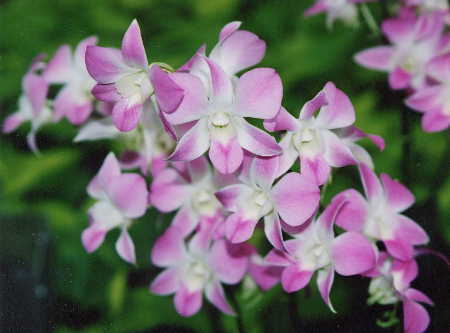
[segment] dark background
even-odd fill
[[[2,0],[0,6],[0,121],[16,109],[21,79],[34,55],[43,51],[51,56],[59,45],[67,42],[73,47],[86,36],[97,35],[102,46],[119,46],[123,34],[133,18],[138,18],[150,61],[162,61],[177,67],[190,57],[204,41],[210,48],[216,43],[221,27],[229,21],[242,20],[243,28],[254,32],[268,43],[267,53],[261,65],[273,67],[280,73],[284,86],[284,106],[294,113],[330,79],[349,95],[357,111],[357,125],[365,131],[383,136],[388,147],[381,153],[368,144],[378,172],[386,172],[406,183],[416,195],[417,203],[406,214],[419,222],[430,234],[431,247],[448,255],[450,240],[449,132],[429,134],[420,130],[420,116],[402,106],[403,93],[389,91],[385,75],[361,68],[351,59],[357,51],[382,42],[382,37],[370,31],[363,19],[357,29],[337,23],[331,31],[326,28],[324,15],[304,19],[302,13],[314,1],[282,0],[278,1],[198,0],[183,1],[129,0],[98,1],[86,0]],[[7,332],[236,332],[237,324],[234,318],[220,314],[205,302],[202,311],[192,318],[181,318],[174,310],[171,297],[161,297],[149,294],[147,286],[158,270],[150,265],[149,252],[154,240],[167,225],[170,216],[162,217],[152,210],[129,231],[137,245],[137,266],[131,266],[120,260],[114,251],[115,231],[109,234],[105,243],[95,254],[89,255],[81,247],[80,234],[87,224],[86,211],[90,204],[84,189],[113,145],[108,141],[72,144],[77,129],[64,121],[58,124],[47,125],[37,136],[42,155],[36,158],[27,148],[25,138],[28,128],[26,124],[16,133],[0,138],[0,332]],[[310,288],[290,296],[282,292],[279,286],[264,294],[253,288],[229,287],[242,313],[242,321],[247,332],[400,332],[400,326],[382,329],[375,322],[391,307],[366,306],[368,279],[337,277],[332,292],[332,301],[339,314],[333,315],[323,303],[313,282]],[[432,320],[428,332],[448,332],[450,327],[449,269],[433,256],[423,256],[419,259],[420,275],[413,285],[432,297],[435,307],[428,307]],[[343,189],[353,187],[360,188],[357,172],[353,166],[337,171],[326,193],[328,198]],[[368,6],[379,23],[381,11],[377,2]],[[258,232],[254,240],[264,248],[263,239]]]

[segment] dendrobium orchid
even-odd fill
[[[86,251],[90,253],[96,250],[103,242],[105,236],[108,231],[117,227],[121,229],[121,233],[116,243],[116,249],[121,258],[130,263],[135,263],[135,253],[134,244],[128,232],[128,228],[130,227],[134,219],[141,217],[145,212],[147,208],[147,201],[148,195],[147,186],[143,177],[137,174],[127,173],[121,173],[120,166],[114,154],[110,153],[106,158],[101,168],[98,173],[90,183],[87,189],[89,195],[98,200],[89,210],[89,214],[91,219],[89,227],[82,232],[82,241]]]
[[[135,128],[139,121],[144,103],[153,93],[153,88],[149,76],[149,66],[141,35],[139,25],[135,19],[131,24],[123,37],[121,50],[96,46],[89,46],[86,51],[86,64],[88,72],[98,83],[91,91],[97,99],[115,104],[112,111],[112,117],[114,123],[120,131],[129,131]]]
[[[428,243],[428,237],[424,230],[416,223],[401,213],[413,204],[414,200],[413,194],[404,186],[386,174],[381,174],[381,182],[373,171],[366,165],[360,163],[359,168],[367,200],[358,192],[352,189],[341,192],[338,196],[347,198],[348,202],[340,211],[336,219],[336,224],[346,230],[351,231],[360,232],[371,239],[383,241],[389,254],[395,258],[406,261],[413,257],[413,246]]]
[[[33,152],[38,152],[35,137],[38,130],[41,126],[52,121],[51,111],[47,100],[47,96],[49,85],[39,72],[45,68],[45,65],[42,61],[44,55],[38,55],[33,61],[28,71],[24,76],[22,80],[22,88],[23,92],[19,99],[17,111],[6,118],[3,124],[3,133],[10,133],[17,129],[23,122],[30,121],[31,123],[31,129],[27,137],[28,145]]]
[[[301,173],[315,180],[319,186],[324,184],[328,178],[331,167],[340,167],[356,163],[350,147],[333,132],[333,130],[344,128],[353,124],[355,120],[355,114],[353,106],[347,96],[332,83],[328,82],[323,89],[311,100],[304,105],[300,112],[299,119],[295,118],[282,108],[275,118],[264,122],[265,129],[272,131],[286,130],[286,135],[279,141],[284,153],[280,156],[280,164],[278,175],[282,174],[289,170],[296,160],[300,157]]]
[[[281,251],[277,249],[272,250],[266,257],[266,262],[275,266],[284,267],[281,276],[281,281],[284,291],[293,292],[300,290],[308,284],[314,272],[318,270],[317,282],[320,293],[326,304],[334,311],[330,299],[330,293],[334,278],[334,272],[346,276],[364,273],[374,268],[377,258],[377,251],[374,245],[361,234],[353,231],[344,233],[335,238],[333,230],[335,217],[346,204],[346,198],[338,197],[333,200],[317,220],[312,221],[303,232],[296,234],[294,238],[285,242],[286,251]]]
[[[218,199],[231,214],[227,218],[225,222],[225,229],[226,237],[233,243],[240,243],[246,241],[252,236],[255,226],[260,219],[264,217],[264,229],[267,238],[272,245],[279,249],[283,249],[282,222],[292,228],[301,227],[314,213],[318,206],[320,195],[319,187],[307,177],[294,172],[288,173],[274,185],[279,166],[279,157],[264,158],[254,157],[244,169],[240,176],[241,183],[227,186],[216,193]]]
[[[424,303],[433,306],[433,302],[424,294],[418,290],[410,287],[411,282],[418,276],[418,267],[416,261],[412,259],[408,261],[399,261],[384,252],[380,254],[377,265],[373,270],[369,271],[366,275],[372,278],[369,287],[369,294],[368,305],[376,303],[383,305],[394,304],[399,302],[403,302],[404,329],[404,333],[421,333],[426,331],[430,321],[429,315],[426,309],[419,303]]]
[[[406,15],[385,20],[382,24],[382,29],[384,34],[392,45],[388,46],[378,46],[358,53],[355,57],[356,62],[367,68],[389,72],[389,83],[392,89],[404,89],[410,87],[417,89],[422,88],[426,82],[426,66],[432,58],[447,51],[449,47],[448,39],[443,37],[444,19],[443,13],[433,12],[416,17],[413,15]]]
[[[317,0],[314,5],[307,9],[304,14],[305,16],[309,16],[321,13],[326,13],[326,23],[328,28],[331,28],[335,20],[339,19],[350,25],[356,25],[358,22],[358,13],[356,4],[364,2],[373,1],[371,0]]]
[[[97,37],[88,37],[79,43],[73,55],[71,54],[70,45],[65,45],[61,46],[47,65],[43,73],[44,79],[51,84],[63,84],[64,86],[59,92],[54,101],[54,120],[59,121],[64,115],[68,118],[70,122],[76,125],[84,123],[88,118],[93,110],[94,98],[91,91],[95,84],[95,82],[86,70],[85,59],[86,48],[90,45],[95,45],[97,41]]]
[[[174,112],[166,114],[168,122],[174,125],[193,123],[192,127],[180,138],[174,152],[169,159],[173,161],[191,161],[201,156],[209,149],[209,156],[214,167],[220,172],[226,174],[232,173],[237,170],[242,163],[244,155],[244,150],[259,156],[273,156],[281,154],[281,149],[270,135],[250,124],[246,121],[245,117],[264,119],[273,118],[278,112],[281,106],[282,86],[279,76],[272,68],[257,68],[243,74],[235,83],[221,67],[206,57],[199,55],[200,59],[196,62],[202,63],[207,74],[200,77],[187,73],[171,73],[169,78],[184,90],[184,98]],[[171,94],[159,98],[160,102],[165,97],[171,99]]]
[[[422,128],[428,132],[433,132],[445,130],[450,126],[450,52],[443,55],[436,57],[430,61],[427,67],[427,74],[435,83],[422,88],[411,95],[405,100],[406,104],[413,109],[423,113],[422,122]]]
[[[208,231],[201,230],[188,241],[186,247],[182,231],[175,226],[171,226],[166,231],[156,242],[152,250],[151,258],[154,265],[165,268],[151,284],[150,289],[153,293],[164,295],[175,293],[174,300],[176,311],[183,316],[191,316],[198,312],[202,305],[203,292],[209,301],[223,312],[229,314],[234,314],[233,310],[226,300],[222,284],[236,284],[243,278],[248,266],[248,251],[241,251],[242,246],[229,244],[223,239],[212,242]]]

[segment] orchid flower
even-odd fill
[[[48,105],[47,99],[48,87],[48,83],[38,71],[42,71],[45,65],[42,61],[44,55],[38,55],[33,61],[28,71],[24,76],[22,80],[22,88],[23,92],[19,99],[18,106],[18,110],[6,118],[3,125],[3,133],[10,133],[17,129],[23,122],[30,121],[31,123],[31,129],[27,137],[27,143],[31,150],[36,153],[38,150],[35,137],[38,130],[41,126],[51,121],[51,111]]]
[[[408,15],[401,17],[388,19],[383,22],[382,27],[383,32],[386,36],[392,45],[388,46],[380,46],[374,47],[356,54],[355,59],[357,63],[367,68],[389,72],[389,83],[392,89],[404,89],[410,87],[418,89],[424,86],[426,75],[426,67],[429,61],[434,57],[448,50],[449,45],[447,40],[443,38],[442,34],[444,26],[443,15],[437,12],[433,12],[416,17]]]
[[[167,168],[159,173],[154,179],[151,186],[150,201],[157,209],[165,213],[178,210],[173,220],[172,225],[176,226],[182,233],[185,237],[189,234],[198,226],[201,221],[208,220],[219,222],[223,220],[223,215],[222,206],[214,195],[223,181],[227,182],[231,181],[212,171],[205,157],[201,157],[186,164],[187,166],[187,175],[173,168]]]
[[[168,91],[161,88],[168,81],[173,82],[184,90],[184,97],[178,107],[171,113],[166,113],[167,121],[173,125],[192,123],[193,125],[179,140],[174,152],[169,158],[173,161],[191,161],[201,156],[209,149],[209,156],[215,168],[225,174],[232,173],[238,169],[243,160],[245,150],[259,156],[274,156],[281,153],[281,149],[276,143],[273,137],[247,122],[244,117],[264,119],[274,118],[280,108],[282,96],[282,84],[279,76],[273,69],[265,68],[259,68],[246,72],[234,83],[227,73],[218,65],[204,56],[198,55],[205,68],[206,74],[200,77],[187,73],[172,73],[161,80],[153,80],[157,90],[164,90],[166,94],[157,93],[156,98],[160,104],[167,105],[172,99],[172,94]]]
[[[121,233],[116,243],[116,249],[121,258],[130,263],[135,263],[135,255],[134,244],[127,230],[131,225],[134,219],[143,216],[147,208],[147,203],[148,193],[145,181],[143,177],[137,174],[127,173],[121,173],[120,166],[114,154],[109,153],[98,173],[89,184],[87,190],[89,195],[98,200],[89,210],[90,220],[90,225],[82,232],[82,243],[88,253],[94,252],[103,242],[106,234],[109,230],[117,227],[121,229]]]
[[[311,222],[303,232],[296,234],[294,238],[285,242],[286,252],[274,248],[266,257],[266,261],[272,265],[284,267],[281,277],[282,288],[287,292],[294,292],[300,290],[308,284],[314,272],[318,271],[317,282],[320,293],[324,301],[330,308],[334,312],[330,299],[330,293],[334,278],[334,272],[346,276],[359,274],[369,271],[376,265],[377,251],[375,245],[358,232],[347,232],[336,237],[333,232],[334,220],[340,209],[346,205],[346,199],[342,197],[333,200],[326,208],[318,219]]]
[[[264,122],[265,128],[270,131],[276,131],[287,130],[280,143],[284,153],[280,156],[280,167],[278,176],[289,170],[297,158],[300,158],[301,172],[316,181],[318,185],[324,184],[330,175],[330,167],[340,167],[357,163],[349,146],[335,134],[333,130],[344,128],[353,124],[355,120],[355,114],[353,106],[347,96],[332,83],[328,82],[322,90],[311,100],[304,105],[300,112],[299,119],[295,118],[282,108],[275,118]]]
[[[421,333],[425,331],[429,324],[430,320],[428,312],[420,303],[424,303],[433,306],[433,302],[424,294],[418,290],[410,287],[411,282],[417,277],[418,271],[417,262],[413,259],[406,261],[399,261],[383,252],[380,254],[376,268],[365,275],[372,278],[369,287],[369,292],[370,296],[368,300],[369,305],[376,303],[383,305],[399,303],[399,301],[403,302],[404,330],[405,333]]]
[[[358,192],[352,189],[341,192],[338,196],[342,196],[348,199],[349,203],[342,208],[336,220],[336,224],[348,231],[354,231],[362,233],[371,239],[383,241],[389,254],[400,260],[410,260],[413,255],[413,246],[428,243],[428,237],[424,230],[415,222],[401,213],[413,204],[414,200],[413,194],[404,186],[386,174],[381,174],[381,183],[374,172],[366,165],[360,164],[359,169],[366,197],[366,199]]]
[[[449,7],[448,0],[405,0],[405,4],[409,6],[413,6],[418,7],[420,12],[444,11],[448,11]]]
[[[339,19],[350,25],[356,25],[358,22],[358,14],[356,4],[358,3],[372,1],[370,0],[317,0],[314,5],[307,9],[304,14],[306,16],[310,16],[325,12],[327,16],[326,19],[327,28],[331,28],[335,20]]]
[[[252,236],[255,227],[259,220],[264,218],[264,229],[267,238],[273,246],[279,249],[283,248],[283,242],[281,226],[283,222],[287,229],[300,227],[311,217],[318,207],[320,195],[320,191],[317,185],[308,178],[297,173],[293,172],[287,174],[274,185],[279,165],[278,157],[264,158],[255,157],[248,163],[248,172],[245,167],[240,176],[241,183],[227,186],[216,193],[218,199],[231,214],[227,218],[225,222],[225,235],[233,243],[240,243],[246,241]]]
[[[450,53],[446,53],[446,54],[436,57],[430,61],[427,67],[427,75],[432,78],[436,84],[433,84],[420,89],[408,97],[405,101],[407,105],[413,109],[423,113],[422,122],[422,128],[428,132],[434,132],[444,130],[450,126]]]
[[[349,126],[349,127],[338,129],[335,131],[338,136],[345,145],[349,148],[355,159],[359,163],[363,163],[373,169],[374,166],[371,155],[361,146],[356,143],[358,141],[364,138],[368,138],[380,151],[384,151],[385,143],[383,138],[377,135],[372,134],[368,134],[364,132],[358,128],[354,126]]]
[[[207,299],[224,313],[233,315],[234,311],[226,300],[222,284],[236,284],[243,278],[248,266],[248,255],[237,246],[228,243],[223,239],[212,242],[207,233],[201,231],[197,233],[185,244],[182,231],[171,225],[156,242],[152,250],[151,259],[154,265],[165,268],[163,272],[159,274],[150,286],[150,291],[160,295],[166,295],[175,293],[174,300],[176,311],[183,316],[191,316],[197,313],[202,305],[202,295],[204,292]]]
[[[144,112],[141,120],[137,128],[128,132],[120,132],[109,117],[98,120],[92,120],[86,123],[79,131],[74,140],[75,142],[88,141],[103,139],[119,139],[125,143],[126,150],[120,159],[120,164],[123,169],[129,169],[138,167],[144,175],[148,175],[149,169],[154,176],[166,166],[166,159],[172,151],[175,146],[175,142],[167,132],[156,112],[153,109],[157,107],[151,100],[147,100],[143,107]]]
[[[88,37],[79,43],[73,55],[71,53],[70,46],[64,45],[59,48],[52,59],[50,60],[43,73],[43,77],[51,84],[63,84],[64,86],[57,95],[54,101],[54,117],[56,122],[64,116],[68,118],[70,122],[76,125],[84,123],[90,115],[93,109],[93,104],[94,98],[91,93],[91,91],[95,84],[95,82],[86,70],[85,59],[86,48],[90,45],[95,45],[97,41],[97,37]]]
[[[97,82],[97,84],[92,90],[93,96],[102,101],[115,103],[112,113],[113,122],[120,131],[129,131],[135,128],[139,122],[144,102],[153,94],[153,88],[149,78],[149,66],[141,35],[139,26],[136,20],[133,20],[122,40],[122,46],[121,50],[96,46],[89,46],[86,50],[86,64],[88,72]]]

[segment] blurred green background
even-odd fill
[[[284,86],[284,106],[294,113],[330,79],[350,96],[357,111],[357,125],[365,131],[383,136],[387,145],[384,152],[379,152],[369,144],[365,145],[373,155],[377,172],[386,172],[408,184],[416,196],[417,204],[406,213],[417,220],[430,234],[432,247],[448,255],[450,240],[449,132],[428,134],[421,131],[419,115],[405,109],[402,102],[403,93],[388,90],[385,74],[363,70],[351,58],[358,51],[381,42],[381,37],[372,33],[364,22],[356,30],[337,23],[332,31],[326,29],[324,15],[304,19],[302,13],[314,1],[282,0],[277,1],[199,0],[119,0],[103,1],[81,0],[2,0],[0,7],[0,121],[16,109],[21,79],[35,54],[42,52],[52,55],[58,46],[64,43],[74,46],[83,38],[96,34],[102,46],[119,46],[123,34],[133,18],[138,18],[150,61],[163,61],[175,67],[183,64],[205,41],[210,48],[216,43],[221,27],[229,21],[242,20],[243,28],[254,32],[267,42],[268,48],[262,66],[274,67],[281,75]],[[115,231],[109,234],[105,243],[95,254],[89,255],[81,247],[80,232],[88,225],[86,211],[90,203],[85,192],[86,186],[111,147],[108,141],[78,144],[71,143],[77,129],[64,122],[47,126],[37,135],[42,156],[34,156],[26,146],[27,125],[9,136],[0,135],[0,325],[1,332],[237,332],[236,319],[221,314],[206,304],[198,315],[187,319],[176,315],[171,297],[154,296],[148,292],[148,284],[159,271],[150,265],[149,253],[154,240],[165,228],[170,218],[151,211],[129,231],[137,244],[138,265],[131,266],[120,260],[114,251]],[[375,323],[389,307],[366,306],[368,279],[337,277],[331,297],[339,314],[333,315],[322,302],[314,285],[292,296],[285,295],[279,286],[263,294],[247,281],[240,287],[227,288],[242,312],[243,325],[248,332],[394,332],[397,328],[380,328]],[[421,272],[415,286],[429,295],[437,305],[429,310],[433,321],[428,332],[445,332],[450,326],[449,271],[437,258],[426,256],[419,258]],[[327,198],[345,188],[360,186],[355,168],[349,167],[338,171],[327,191]],[[380,10],[375,2],[369,6],[379,23]]]

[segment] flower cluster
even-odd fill
[[[404,6],[400,8],[397,16],[383,21],[381,27],[384,34],[390,45],[377,46],[356,54],[355,61],[366,68],[389,72],[389,84],[392,89],[405,89],[409,95],[405,100],[406,105],[416,111],[423,113],[422,120],[422,126],[425,131],[430,132],[442,131],[450,127],[450,48],[448,26],[450,22],[450,10],[447,1],[430,1],[426,0],[420,1],[404,1]]]
[[[249,68],[258,64],[265,54],[266,44],[256,35],[240,28],[241,22],[231,22],[221,30],[218,42],[208,54],[204,45],[177,71],[161,62],[148,62],[138,23],[134,20],[123,37],[121,49],[98,47],[93,36],[82,41],[72,56],[69,46],[62,46],[46,65],[41,56],[35,60],[23,80],[24,93],[19,102],[19,111],[5,120],[4,131],[11,132],[26,120],[31,120],[30,146],[35,149],[34,134],[42,124],[66,117],[75,125],[82,125],[74,141],[108,139],[121,140],[124,148],[119,157],[111,152],[87,188],[87,193],[97,201],[89,210],[90,224],[82,233],[82,242],[87,252],[93,252],[102,244],[107,232],[115,228],[122,230],[115,247],[121,258],[130,263],[136,263],[135,247],[128,229],[152,207],[163,213],[175,212],[171,223],[153,246],[151,258],[153,264],[164,269],[151,284],[150,291],[163,295],[174,294],[174,304],[178,313],[186,317],[198,313],[204,296],[224,313],[233,314],[234,310],[227,301],[223,285],[238,284],[247,274],[264,290],[280,282],[286,292],[295,292],[305,287],[317,271],[317,284],[324,302],[334,311],[330,296],[335,274],[346,276],[357,275],[370,278],[369,303],[392,304],[403,301],[406,332],[424,332],[430,319],[422,303],[432,303],[425,295],[409,286],[417,275],[416,247],[428,243],[428,237],[418,224],[402,214],[415,200],[406,187],[383,173],[379,179],[373,170],[374,164],[370,155],[357,141],[367,138],[383,151],[384,139],[355,128],[355,111],[348,96],[329,81],[315,97],[302,106],[297,118],[282,107],[283,89],[279,74],[272,68]],[[353,165],[359,170],[365,196],[352,188],[340,193],[322,210],[319,206],[324,185],[330,183],[332,169]],[[403,25],[403,19],[384,24],[400,43],[402,34],[418,33],[421,40],[440,35],[436,47],[442,47],[440,21],[430,22],[418,32]],[[397,63],[392,69],[394,83],[424,84],[424,73],[407,74],[395,56]],[[260,225],[272,250],[263,258],[249,241]],[[388,58],[376,56],[380,53],[394,55],[396,49],[384,47],[357,57],[378,66]],[[440,68],[448,67],[445,56],[436,58],[427,69],[444,76]],[[63,85],[53,101],[47,100],[48,87],[53,84]],[[248,118],[262,119],[266,131],[252,125]],[[424,18],[407,17],[407,21],[422,26]],[[275,132],[281,135],[279,142],[267,132]],[[442,91],[441,85],[433,85],[430,91]],[[419,97],[414,95],[409,99],[423,102]]]

